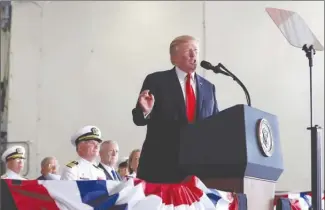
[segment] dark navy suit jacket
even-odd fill
[[[98,167],[99,167],[104,170],[104,172],[106,176],[106,180],[114,180],[114,178],[109,174],[111,173],[108,173],[104,166],[100,163],[99,162]],[[121,182],[122,179],[120,175],[116,172],[116,173],[118,180],[120,180]]]
[[[42,175],[38,177],[37,180],[48,180]]]
[[[148,181],[165,183],[178,182],[187,176],[179,168],[178,160],[179,146],[179,137],[181,128],[188,124],[186,113],[185,101],[178,77],[175,68],[165,71],[157,72],[150,74],[145,78],[141,91],[148,89],[155,96],[155,104],[149,116],[145,118],[138,102],[132,111],[133,121],[136,125],[141,126],[147,125],[147,134],[142,149],[137,172],[137,177]],[[215,90],[215,86],[202,77],[196,74],[196,101],[197,99],[196,121],[202,120],[208,117],[218,113],[218,107]]]

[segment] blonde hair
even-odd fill
[[[171,57],[171,62],[174,66],[174,61],[173,61],[172,57],[175,53],[176,52],[179,45],[190,41],[199,41],[192,36],[188,35],[181,35],[183,36],[179,36],[174,39],[171,43],[169,48],[169,52]]]
[[[134,170],[131,168],[132,160],[133,162],[133,157],[136,152],[141,152],[141,150],[140,149],[137,149],[133,150],[130,154],[128,161],[128,168],[130,173],[133,173]]]

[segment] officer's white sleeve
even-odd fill
[[[7,174],[3,174],[1,177],[1,179],[10,179]]]
[[[61,180],[78,180],[77,174],[76,172],[76,168],[74,167],[72,168],[65,166],[61,175]]]
[[[101,179],[106,180],[106,176],[103,170],[99,169],[98,168],[99,173],[98,171],[98,178]]]

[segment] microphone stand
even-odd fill
[[[322,201],[321,182],[321,131],[320,133],[321,127],[317,125],[313,126],[313,110],[312,87],[312,73],[313,61],[313,57],[316,53],[316,52],[312,44],[308,48],[306,44],[305,44],[302,49],[306,54],[307,59],[308,57],[309,63],[310,86],[310,126],[306,129],[311,131],[311,177],[312,199],[312,205],[310,210],[322,210],[321,199]]]
[[[250,95],[247,89],[243,83],[241,82],[239,78],[238,78],[226,68],[223,64],[219,63],[215,68],[217,68],[220,73],[223,71],[227,72],[222,74],[229,76],[241,86],[245,93],[246,98],[248,106],[252,107],[251,106],[251,100]]]

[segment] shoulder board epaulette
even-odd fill
[[[72,161],[70,162],[66,165],[66,166],[70,168],[71,168],[79,164],[77,161]]]

